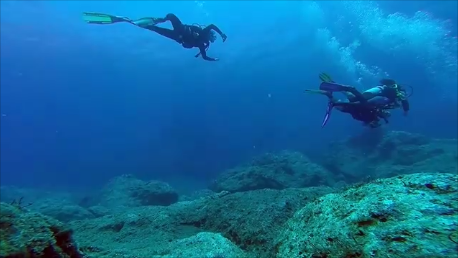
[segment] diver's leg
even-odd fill
[[[346,113],[350,113],[350,114],[354,112],[354,109],[355,111],[357,107],[356,103],[349,102],[346,100],[341,100],[333,98],[330,101],[335,108],[341,112]]]
[[[181,43],[181,38],[179,34],[174,30],[163,28],[154,25],[158,23],[157,20],[158,18],[145,17],[131,22],[135,25],[137,26],[148,30],[153,31],[165,37],[169,38],[178,42],[179,43]]]
[[[163,18],[146,17],[136,20],[132,21],[132,23],[142,28],[150,30],[155,32],[161,35],[174,40],[181,44],[182,42],[182,36],[181,36],[183,28],[183,24],[176,15],[172,14],[168,14]],[[161,23],[168,21],[172,23],[173,30],[162,28],[155,25]]]
[[[366,100],[362,94],[354,87],[345,85],[337,84],[339,83],[329,82],[324,81],[320,84],[319,89],[321,90],[333,92],[347,92],[352,94],[356,98],[349,98],[350,101],[356,101],[365,102]]]
[[[343,101],[337,100],[339,101],[333,102],[333,105],[336,107],[356,107],[362,104],[358,102],[353,102]]]
[[[350,102],[359,102],[363,103],[367,102],[367,100],[365,96],[354,87],[350,86],[346,87],[345,86],[344,93]]]
[[[170,13],[168,14],[167,14],[165,18],[162,19],[165,21],[170,21],[172,24],[172,28],[173,26],[174,30],[181,31],[183,29],[183,25],[179,18],[174,14]]]
[[[153,31],[165,37],[172,39],[181,44],[182,43],[182,39],[181,34],[174,30],[163,28],[156,26],[148,26],[147,28],[145,27],[147,29],[151,31]]]
[[[345,91],[341,93],[344,94],[347,100],[351,102],[355,102],[358,101],[355,95],[349,92]]]
[[[149,27],[154,26],[160,23],[163,23],[167,21],[170,21],[174,30],[182,30],[183,26],[182,22],[179,19],[176,15],[169,13],[163,18],[146,17],[135,20],[132,22],[136,25],[143,28],[149,29]]]
[[[142,18],[135,20],[132,21],[133,24],[138,26],[142,28],[148,29],[150,26],[154,26],[160,22],[157,22],[158,18],[149,17],[145,17],[143,18]]]

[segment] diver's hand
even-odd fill
[[[227,35],[223,33],[221,35],[223,42],[225,42],[227,38]]]
[[[213,61],[219,61],[219,58],[213,58],[212,62]]]

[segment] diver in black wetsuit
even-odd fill
[[[371,88],[363,92],[359,92],[355,87],[350,86],[342,85],[335,83],[329,75],[325,73],[321,73],[319,76],[322,82],[319,89],[334,92],[343,92],[347,97],[350,102],[357,102],[364,103],[369,101],[378,102],[384,105],[390,105],[394,108],[395,107],[402,107],[405,115],[409,112],[410,106],[406,90],[402,86],[398,84],[394,80],[390,79],[380,79],[380,85]]]
[[[338,110],[344,113],[349,113],[355,120],[362,121],[364,125],[374,128],[381,126],[380,119],[383,119],[385,123],[389,123],[388,122],[387,118],[391,115],[389,111],[385,109],[378,107],[360,103],[343,102],[337,101],[332,101],[331,105]]]
[[[402,101],[402,105],[405,112],[409,111],[409,104],[406,97],[406,91],[399,86],[395,84],[393,80],[384,79],[380,82],[385,86],[381,86],[377,90],[371,89],[362,93],[358,92],[355,88],[342,85],[335,83],[330,76],[322,72],[319,77],[322,82],[320,85],[320,90],[308,89],[304,92],[309,93],[325,95],[329,100],[326,112],[322,125],[323,128],[327,123],[331,115],[331,111],[335,108],[344,113],[349,113],[355,120],[362,121],[367,126],[374,128],[381,126],[380,119],[383,119],[388,124],[388,119],[391,115],[389,111],[390,110],[398,107],[397,100]],[[338,91],[350,91],[351,94],[348,94],[346,100],[340,100],[333,97],[333,93]],[[384,85],[394,85],[392,86],[386,86]]]
[[[323,128],[327,123],[330,117],[332,109],[334,108],[344,113],[350,114],[355,120],[362,121],[364,125],[372,128],[376,128],[381,126],[380,121],[382,118],[387,124],[388,122],[387,118],[391,115],[389,111],[392,107],[388,105],[380,105],[375,101],[370,100],[363,103],[359,102],[351,102],[334,98],[332,92],[321,90],[314,90],[308,89],[304,92],[325,95],[329,100],[328,105],[324,119],[322,125]]]
[[[213,43],[216,39],[215,31],[219,34],[224,42],[226,41],[227,37],[218,27],[212,24],[204,28],[194,25],[187,25],[182,23],[176,15],[169,13],[163,18],[158,18],[148,17],[135,20],[131,20],[130,18],[98,13],[84,13],[83,16],[86,22],[94,24],[111,24],[119,22],[127,22],[145,29],[153,31],[163,36],[171,39],[177,42],[186,48],[198,47],[200,51],[195,57],[201,55],[204,60],[211,61],[217,61],[217,58],[208,57],[206,53],[211,43]],[[162,28],[155,25],[168,21],[169,21],[172,23],[173,29]]]

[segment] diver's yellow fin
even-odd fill
[[[105,14],[101,13],[87,12],[83,12],[83,20],[87,22],[87,23],[102,24],[109,24],[113,23],[112,15]]]
[[[321,73],[320,72],[319,77],[322,82],[335,82],[332,79],[332,78],[329,74],[325,73]]]
[[[119,22],[132,22],[130,18],[101,13],[87,12],[83,12],[83,16],[82,16],[84,21],[91,24],[111,24]]]

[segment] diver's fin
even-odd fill
[[[328,106],[326,110],[326,113],[321,126],[323,128],[327,123],[328,122],[331,115],[332,110],[334,106],[334,104],[330,101],[328,104]]]
[[[335,92],[348,91],[350,87],[345,85],[339,84],[332,82],[322,82],[320,85],[320,90],[328,91],[333,92]]]
[[[332,99],[333,95],[332,97],[332,93],[333,92],[322,90],[307,89],[303,91],[306,93],[313,94],[319,94],[324,95],[331,99]]]
[[[83,15],[83,20],[91,24],[111,24],[119,22],[131,22],[131,20],[125,17],[116,16],[107,14],[99,13],[88,12],[84,12]]]
[[[335,82],[332,79],[332,77],[326,73],[321,73],[320,72],[319,77],[322,82]]]

